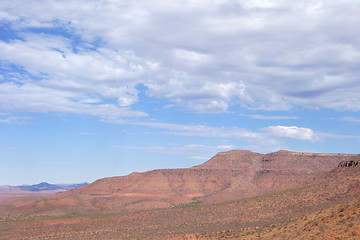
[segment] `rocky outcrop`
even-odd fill
[[[208,161],[200,165],[194,167],[191,169],[215,169],[219,170],[224,169],[234,169],[242,171],[248,175],[258,175],[264,172],[268,173],[271,172],[302,172],[310,174],[314,173],[315,175],[320,173],[327,172],[337,167],[339,163],[355,156],[354,154],[338,154],[316,153],[293,152],[282,150],[267,154],[262,154],[244,150],[233,150],[226,152],[220,152]]]
[[[346,161],[343,161],[339,163],[339,167],[353,167],[360,166],[360,155],[357,155],[353,157]]]
[[[226,189],[219,191],[212,195],[203,198],[203,200],[210,200],[217,201],[217,199],[230,200],[238,198],[249,197],[261,194],[282,190],[288,188],[293,187],[314,177],[327,172],[337,167],[339,163],[355,156],[351,154],[304,153],[306,152],[294,152],[283,150],[267,154],[262,154],[244,150],[233,150],[226,152],[220,152],[208,161],[198,166],[193,167],[193,169],[217,169],[217,171],[224,169],[236,169],[239,174],[232,185]]]

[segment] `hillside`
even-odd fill
[[[91,184],[69,191],[48,197],[39,199],[13,202],[7,207],[12,214],[16,214],[37,212],[43,214],[66,213],[71,212],[73,208],[95,211],[104,210],[113,211],[139,209],[164,208],[195,201],[207,204],[236,200],[287,189],[333,169],[342,161],[346,160],[353,156],[348,154],[328,154],[300,153],[285,151],[280,151],[268,154],[262,154],[240,150],[219,153],[208,161],[201,165],[185,169],[169,169],[155,170],[142,173],[135,173],[125,176],[100,179]]]
[[[10,198],[11,198],[13,202],[14,198],[35,197],[44,196],[56,194],[62,192],[76,188],[86,185],[88,184],[86,183],[74,184],[50,184],[46,182],[41,182],[41,183],[33,185],[8,186],[0,186],[0,201],[3,201]]]
[[[70,184],[50,184],[46,182],[41,182],[41,183],[33,185],[26,185],[16,186],[16,188],[17,188],[24,191],[32,191],[34,192],[52,190],[69,190],[83,186],[88,184],[89,183]]]
[[[137,211],[103,212],[62,215],[51,217],[22,218],[5,220],[0,223],[0,232],[7,238],[32,238],[41,239],[47,237],[54,239],[162,239],[360,239],[360,164],[360,154],[338,164],[336,168],[324,174],[318,176],[294,188],[250,198],[228,202],[201,205],[196,202],[169,208]]]

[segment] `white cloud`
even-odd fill
[[[220,145],[216,147],[218,148],[216,149],[230,150],[235,148],[235,146],[233,145]]]
[[[238,114],[239,116],[243,116],[248,118],[264,120],[274,120],[291,119],[298,119],[298,117],[294,116],[271,116],[259,115],[243,114]]]
[[[263,138],[260,133],[250,131],[244,128],[234,127],[214,127],[203,125],[191,125],[177,124],[154,122],[129,122],[127,123],[139,126],[144,126],[154,128],[166,129],[166,134],[171,134],[185,136],[213,137],[231,138],[240,139],[251,141],[257,140]]]
[[[176,103],[190,108],[199,112],[225,112],[229,106],[229,102],[232,100],[241,98],[241,99],[245,97],[245,87],[242,83],[230,82],[226,83],[207,81],[196,80],[187,82],[187,76],[180,76],[179,79],[172,79],[166,83],[164,82],[152,82],[147,84],[151,96],[165,95],[167,98],[171,99]],[[169,84],[172,85],[170,88]]]
[[[63,90],[65,95],[82,95],[82,99],[95,99],[116,100],[118,108],[131,107],[138,101],[137,83],[148,87],[147,93],[152,97],[169,100],[173,103],[201,112],[223,112],[235,105],[249,109],[286,110],[298,105],[310,108],[327,108],[356,111],[360,111],[360,84],[358,80],[360,59],[360,33],[355,30],[360,19],[358,12],[359,3],[355,0],[318,2],[314,0],[296,2],[255,0],[243,2],[222,0],[189,2],[179,1],[92,1],[76,0],[54,1],[2,0],[0,7],[0,19],[21,38],[0,41],[0,61],[15,65],[28,73],[29,80],[42,80],[31,84],[35,87],[45,87],[51,91]],[[62,111],[63,107],[55,103],[50,111]],[[29,105],[19,98],[18,103],[26,111]],[[2,75],[2,79],[9,80],[9,76]],[[66,98],[60,102],[74,100]],[[40,31],[31,32],[34,28]],[[83,109],[80,113],[89,112]],[[45,102],[47,98],[39,99]],[[25,88],[32,94],[31,89]]]
[[[213,59],[209,55],[187,50],[181,49],[176,49],[174,53],[175,53],[175,57],[177,58],[184,64],[194,65],[205,64],[211,61]]]
[[[349,117],[344,117],[340,119],[343,121],[351,122],[360,123],[360,118],[353,117],[347,116]]]
[[[309,129],[310,128],[305,128],[293,126],[271,126],[261,129],[266,132],[267,132],[273,136],[279,137],[296,139],[301,140],[314,140],[315,135],[313,130]]]
[[[288,138],[303,141],[317,141],[324,138],[334,138],[335,134],[315,132],[312,129],[294,126],[271,126],[260,129],[257,131],[251,131],[247,129],[238,127],[215,127],[204,125],[191,125],[155,122],[141,122],[121,120],[112,120],[108,122],[119,124],[123,124],[141,126],[160,129],[164,129],[163,134],[198,137],[214,137],[218,138],[242,140],[252,144],[247,149],[253,149],[262,152],[266,149],[276,150],[280,149],[283,145],[282,138]],[[230,145],[220,145],[219,148],[230,150],[236,146]],[[336,135],[337,139],[342,135]],[[352,136],[341,136],[347,138]]]
[[[31,34],[25,36],[26,41],[15,40],[9,43],[0,42],[0,52],[3,60],[24,67],[30,75],[21,76],[17,78],[28,79],[25,84],[5,83],[1,84],[0,97],[2,101],[3,108],[9,111],[14,110],[48,112],[67,112],[85,114],[92,112],[96,115],[131,116],[143,116],[147,115],[125,108],[138,101],[135,79],[142,70],[141,66],[132,62],[133,56],[131,52],[122,52],[106,49],[99,49],[95,52],[83,52],[75,53],[71,51],[68,39],[46,35],[37,35]],[[117,106],[109,104],[101,104],[101,98],[108,99],[117,99]],[[36,81],[31,80],[32,75],[41,79]],[[83,103],[100,103],[97,105],[89,105]]]
[[[31,121],[32,117],[24,116],[11,116],[4,118],[0,118],[0,123],[11,124],[22,124],[27,123],[30,119]],[[1,117],[1,113],[0,115]]]
[[[22,85],[18,85],[13,83],[4,83],[0,85],[0,108],[9,112],[13,111],[18,112],[26,111],[31,112],[43,112],[41,113],[52,112],[70,113],[79,114],[87,114],[97,116],[106,119],[115,119],[123,117],[140,117],[147,116],[147,114],[143,112],[131,110],[128,108],[105,103],[99,104],[88,104],[80,102],[83,97],[81,93],[39,86],[39,85],[32,83],[27,83]],[[81,99],[78,101],[75,99]]]

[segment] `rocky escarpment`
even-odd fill
[[[343,161],[339,163],[339,167],[353,167],[360,166],[360,155],[357,155],[353,157],[346,161]]]
[[[68,197],[75,196],[82,198],[97,198],[93,201],[93,205],[100,206],[108,206],[105,208],[136,208],[147,205],[153,207],[164,207],[193,201],[212,202],[218,202],[227,201],[249,197],[293,187],[314,177],[334,169],[341,162],[349,159],[355,155],[347,154],[325,154],[292,152],[283,150],[267,154],[263,154],[245,150],[234,150],[226,152],[220,152],[203,164],[186,169],[163,169],[150,171],[142,173],[135,173],[125,176],[101,179],[88,186],[59,195]]]
[[[205,203],[223,202],[241,199],[290,188],[336,168],[340,162],[348,161],[355,155],[347,154],[330,154],[302,153],[286,151],[280,151],[267,154],[263,154],[241,150],[233,150],[226,152],[220,152],[208,161],[200,165],[183,169],[162,169],[116,177],[100,179],[91,184],[46,198],[24,203],[19,203],[17,208],[42,209],[67,209],[76,207],[96,209],[113,210],[156,208],[162,208],[195,201]]]
[[[279,171],[279,170],[286,171],[296,171],[319,172],[327,172],[338,166],[339,163],[355,156],[354,154],[339,154],[317,153],[294,152],[283,150],[267,154],[262,154],[253,152],[246,150],[233,150],[226,152],[220,152],[208,161],[200,165],[192,167],[198,169],[233,169],[244,170],[252,172],[265,171],[263,170],[272,171],[272,170]]]
[[[226,152],[221,152],[203,164],[193,167],[193,169],[236,169],[239,173],[238,177],[234,180],[234,184],[223,190],[204,198],[208,200],[224,199],[229,200],[236,198],[248,197],[281,190],[291,187],[293,187],[314,177],[325,173],[337,167],[340,162],[345,161],[354,156],[353,154],[338,154],[316,153],[294,152],[282,150],[272,153],[266,154],[262,154],[244,150],[234,150]]]

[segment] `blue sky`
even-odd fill
[[[331,0],[283,1],[262,0],[160,1],[141,0],[137,1],[27,0],[1,0],[0,8],[0,185],[34,184],[43,181],[62,183],[90,182],[103,177],[124,175],[132,172],[163,168],[189,167],[204,162],[220,151],[243,149],[266,153],[283,149],[295,151],[341,153],[359,153],[360,137],[360,34],[357,30],[360,19],[360,2],[355,0],[335,1]]]

